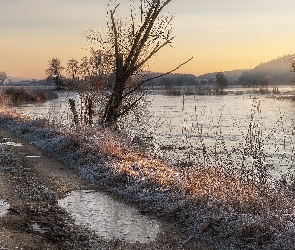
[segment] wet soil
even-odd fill
[[[8,139],[14,142],[23,144],[21,146],[7,145],[9,152],[19,159],[16,162],[14,158],[0,161],[0,199],[5,201],[10,204],[9,212],[0,218],[0,249],[94,249],[208,249],[197,243],[187,240],[187,236],[181,234],[179,230],[172,224],[161,221],[161,230],[156,240],[147,244],[135,243],[128,243],[121,240],[108,240],[101,237],[84,227],[75,225],[74,221],[66,211],[58,205],[58,200],[63,198],[70,192],[76,190],[96,190],[101,191],[99,187],[80,178],[74,171],[51,156],[46,154],[27,142],[18,138],[13,134],[0,127],[0,142],[6,142]],[[151,219],[155,219],[151,214]]]

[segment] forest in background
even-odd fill
[[[294,72],[291,72],[291,68],[290,64],[295,55],[285,55],[272,60],[261,64],[252,69],[238,69],[230,71],[223,71],[224,75],[228,78],[228,85],[242,86],[247,87],[274,86],[283,85],[294,85]],[[152,80],[150,84],[154,86],[164,86],[168,85],[177,86],[189,86],[209,84],[207,85],[214,84],[215,75],[219,72],[213,72],[197,76],[190,74],[171,74],[161,78]],[[152,76],[156,76],[158,73],[151,73]]]
[[[231,86],[256,87],[289,85],[294,85],[295,77],[294,72],[292,72],[290,64],[295,55],[285,55],[261,64],[252,69],[237,69],[223,72],[228,79],[228,85]],[[213,72],[197,76],[190,74],[184,74],[178,73],[170,74],[160,78],[153,79],[146,84],[148,85],[157,87],[174,86],[198,86],[215,84],[215,77],[218,72]],[[7,85],[46,85],[50,84],[50,78],[38,81],[34,79],[31,80],[18,77],[8,77],[9,82],[6,82]],[[152,72],[147,75],[152,78],[162,74],[161,72]]]

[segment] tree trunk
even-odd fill
[[[120,108],[123,98],[123,86],[124,82],[122,81],[116,81],[113,91],[109,99],[106,107],[105,112],[103,119],[103,124],[107,127],[112,127],[116,124],[119,117],[119,112]]]
[[[124,93],[126,83],[129,77],[129,74],[124,70],[123,63],[123,56],[122,54],[118,54],[116,59],[116,78],[112,93],[108,101],[106,106],[105,111],[103,118],[103,125],[107,127],[114,128],[114,126],[117,122],[119,117],[120,112],[120,108],[123,101],[123,91]]]

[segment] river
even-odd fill
[[[295,103],[288,100],[278,100],[260,95],[251,95],[247,92],[237,94],[232,90],[228,95],[220,96],[168,96],[161,94],[157,91],[148,95],[147,113],[151,114],[144,125],[135,126],[133,120],[130,124],[129,130],[132,135],[142,135],[146,138],[152,138],[152,145],[151,150],[154,154],[168,159],[173,162],[186,161],[202,162],[206,158],[204,154],[212,158],[221,153],[235,152],[230,155],[236,160],[240,157],[236,151],[242,152],[251,139],[254,147],[261,146],[260,151],[265,155],[264,160],[274,171],[285,172],[289,168],[294,166],[295,107]],[[56,122],[71,123],[71,114],[68,103],[69,98],[79,99],[77,94],[73,92],[59,92],[59,99],[36,104],[25,104],[13,108],[22,113],[36,117],[45,117]]]

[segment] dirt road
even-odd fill
[[[69,191],[84,189],[98,190],[99,187],[80,178],[72,169],[28,143],[18,138],[13,134],[0,127],[0,143],[10,142],[19,143],[22,145],[15,145],[1,146],[0,155],[0,198],[10,204],[9,212],[4,216],[0,218],[0,249],[184,249],[204,249],[197,244],[190,242],[181,247],[182,243],[186,241],[186,237],[180,235],[171,224],[164,223],[161,231],[156,241],[148,244],[144,244],[136,243],[132,244],[117,240],[106,240],[83,228],[75,225],[68,213],[58,206],[57,201],[65,196]]]

